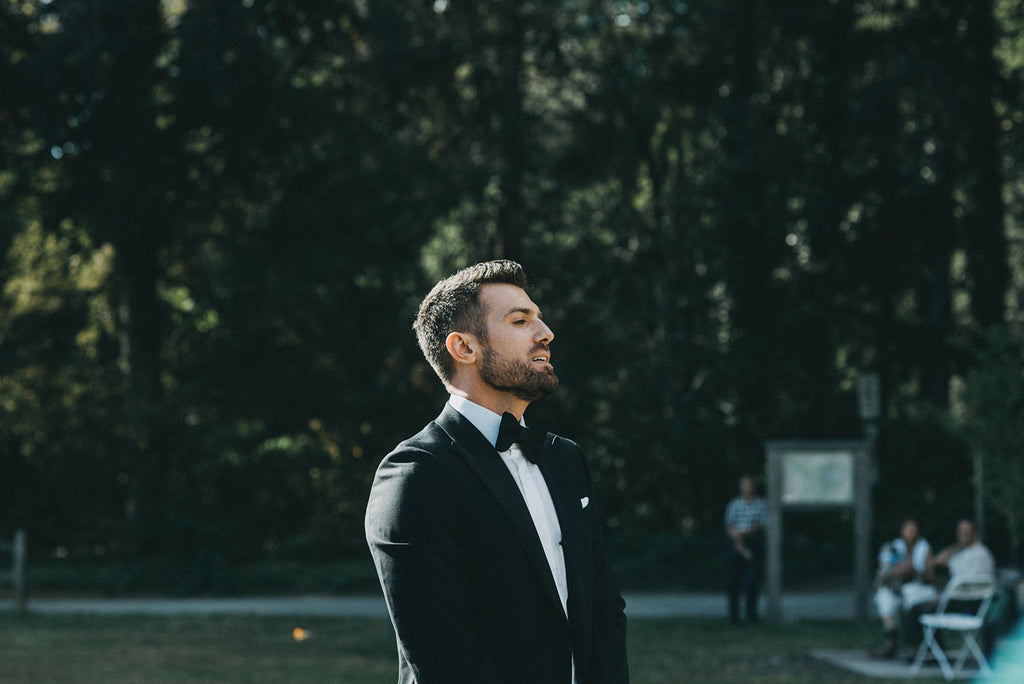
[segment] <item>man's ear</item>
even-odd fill
[[[446,339],[446,348],[456,363],[467,364],[474,364],[477,359],[477,352],[478,342],[476,337],[470,333],[456,332],[451,332]]]

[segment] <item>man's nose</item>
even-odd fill
[[[538,334],[538,342],[549,343],[553,340],[554,336],[553,332],[543,321],[539,321],[540,327]]]

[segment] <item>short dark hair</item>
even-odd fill
[[[525,273],[521,265],[511,260],[497,260],[480,263],[463,269],[436,284],[423,300],[413,325],[419,345],[425,357],[442,381],[448,384],[454,375],[454,362],[446,348],[446,339],[451,332],[470,332],[486,342],[486,326],[478,294],[483,285],[494,283],[511,284],[527,290],[527,283]]]
[[[903,526],[909,523],[913,523],[918,529],[919,533],[921,533],[921,525],[920,518],[915,514],[907,514],[902,517],[900,521],[899,529],[902,530]]]

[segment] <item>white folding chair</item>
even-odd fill
[[[981,672],[986,675],[992,674],[992,670],[976,638],[983,626],[985,615],[995,592],[995,581],[993,577],[983,576],[963,576],[951,578],[940,596],[936,612],[919,616],[924,635],[911,668],[911,674],[917,675],[929,650],[934,655],[946,680],[951,680],[961,673],[969,655],[973,655]],[[936,635],[941,631],[958,634],[963,641],[952,666]],[[962,602],[979,602],[977,610],[970,614],[947,611],[951,601]]]

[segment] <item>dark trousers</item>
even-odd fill
[[[740,608],[741,598],[745,599],[745,616],[747,621],[755,623],[758,619],[758,605],[760,586],[759,560],[761,556],[755,551],[749,559],[739,554],[730,540],[726,550],[726,566],[728,582],[728,606],[730,620],[735,623],[740,622]]]

